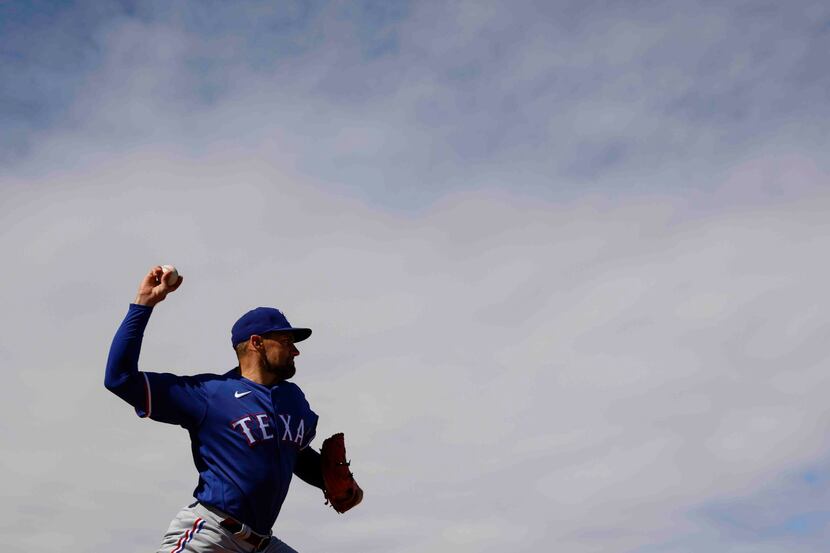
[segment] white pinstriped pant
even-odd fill
[[[156,553],[250,553],[254,551],[254,546],[237,538],[219,524],[224,517],[198,503],[191,506],[185,507],[178,513],[171,523],[162,540],[162,544]],[[261,553],[296,553],[298,552],[277,538],[272,536],[268,545]]]

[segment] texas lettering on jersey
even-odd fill
[[[298,447],[302,446],[305,435],[305,421],[300,417],[294,417],[294,424],[292,424],[292,414],[278,414],[278,421],[276,426],[266,412],[246,415],[231,422],[231,427],[244,437],[251,448],[259,443],[273,439],[279,435],[282,442],[289,442]]]

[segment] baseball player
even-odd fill
[[[164,268],[156,265],[143,277],[135,300],[114,337],[106,364],[105,387],[134,407],[138,416],[181,426],[188,431],[199,480],[193,495],[196,501],[179,512],[165,534],[158,553],[212,552],[246,552],[291,553],[296,551],[272,535],[272,529],[288,491],[293,474],[323,491],[327,501],[341,514],[361,502],[363,493],[349,472],[341,433],[326,440],[320,453],[308,446],[315,436],[318,419],[299,387],[288,381],[296,372],[294,358],[300,354],[295,344],[310,337],[311,329],[293,327],[279,310],[262,306],[246,313],[232,326],[231,339],[240,365],[226,373],[186,376],[138,371],[138,360],[144,331],[154,307],[182,285],[183,277],[167,283]]]

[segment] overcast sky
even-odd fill
[[[142,419],[102,386],[108,346],[144,273],[154,264],[174,263],[185,277],[182,288],[155,309],[145,337],[140,368],[184,374],[227,371],[236,364],[228,335],[235,318],[256,305],[280,306],[295,325],[313,327],[314,337],[301,345],[296,378],[320,418],[318,437],[344,431],[354,471],[366,494],[363,505],[341,517],[324,505],[321,492],[295,481],[274,533],[302,552],[814,553],[826,550],[830,532],[830,373],[830,300],[825,289],[830,269],[830,5],[825,2],[567,2],[0,1],[0,252],[5,266],[0,294],[0,355],[5,381],[1,388],[0,523],[4,551],[154,552],[170,520],[189,499],[197,480],[185,431]]]

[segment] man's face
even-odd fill
[[[265,353],[266,362],[266,369],[270,371],[284,381],[295,375],[296,370],[293,358],[299,355],[299,351],[294,344],[294,339],[292,334],[288,333],[275,332],[266,334],[262,336]]]

